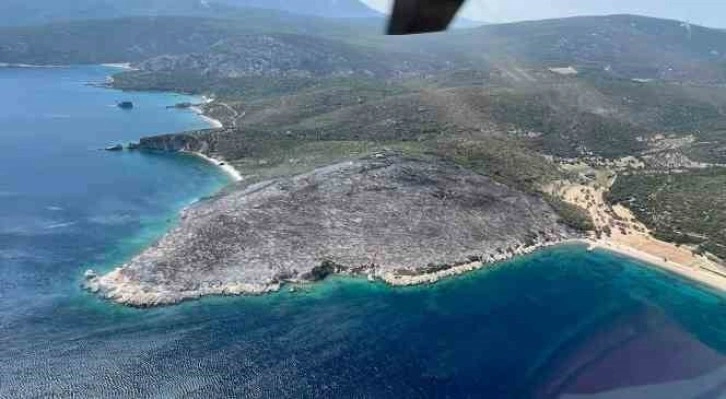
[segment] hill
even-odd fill
[[[405,284],[410,277],[421,273],[430,274],[424,281],[437,279],[437,272],[469,264],[468,271],[494,259],[503,259],[539,244],[552,243],[578,235],[557,222],[558,217],[550,206],[539,198],[516,191],[456,165],[436,159],[418,159],[393,156],[378,156],[327,166],[305,174],[266,181],[244,187],[189,209],[183,216],[180,226],[155,245],[112,273],[89,279],[88,288],[118,302],[134,306],[154,306],[212,294],[262,293],[280,289],[281,283],[319,280],[330,274],[344,272],[356,275],[375,275],[387,281]]]
[[[252,7],[279,10],[299,14],[304,14],[320,16],[331,18],[383,18],[382,14],[370,8],[359,0],[217,0],[221,3],[243,7]]]
[[[700,249],[723,255],[724,238],[713,224],[703,223],[700,216],[707,205],[698,196],[703,187],[715,192],[722,186],[722,175],[697,171],[726,164],[726,32],[664,20],[633,16],[583,17],[499,25],[414,37],[388,37],[378,34],[367,17],[355,23],[267,10],[253,10],[246,14],[211,17],[139,17],[0,29],[0,61],[49,64],[133,61],[139,69],[114,76],[114,87],[135,90],[163,90],[213,95],[217,101],[205,107],[206,113],[223,121],[225,128],[143,139],[141,149],[170,151],[191,150],[213,155],[236,167],[250,182],[285,178],[343,161],[355,161],[368,154],[398,153],[453,163],[519,191],[545,200],[566,226],[591,231],[593,223],[583,210],[553,195],[556,185],[584,184],[596,190],[607,188],[615,175],[619,175],[611,201],[638,204],[637,214],[662,238],[702,237]],[[676,173],[683,178],[661,193],[666,209],[649,200]],[[717,208],[711,220],[726,220],[725,212]],[[689,186],[689,176],[698,176],[698,184]]]
[[[706,83],[726,83],[726,31],[685,24],[681,22],[626,15],[599,17],[583,17],[483,26],[478,28],[454,30],[449,33],[411,37],[388,37],[380,34],[380,27],[369,18],[351,19],[332,19],[307,16],[271,10],[246,9],[236,12],[214,12],[204,17],[159,16],[155,17],[130,17],[118,19],[68,22],[32,27],[0,29],[0,62],[39,63],[85,63],[116,60],[139,61],[160,55],[208,52],[209,45],[244,34],[291,33],[322,37],[391,52],[423,55],[466,68],[483,71],[488,74],[497,72],[514,80],[527,81],[530,77],[521,75],[517,70],[550,68],[595,78],[633,79],[643,82],[654,81]]]
[[[190,16],[205,17],[212,16],[223,17],[235,12],[239,8],[257,8],[274,10],[336,18],[364,17],[369,18],[382,16],[356,0],[308,0],[304,1],[258,0],[52,0],[4,0],[0,6],[0,26],[21,26],[94,19],[110,19],[124,17],[157,16]]]
[[[229,15],[226,19],[183,16],[142,17],[130,17],[107,20],[93,20],[58,23],[40,26],[0,28],[0,62],[34,64],[87,64],[92,63],[140,61],[162,55],[205,52],[212,46],[233,39],[241,35],[275,33],[298,33],[324,37],[355,36],[358,28],[336,24],[323,18],[307,17],[274,11],[251,9],[239,15]]]
[[[340,71],[363,65],[386,66],[354,56],[364,50],[375,59],[409,60],[419,67],[415,74],[359,73],[343,76],[313,71],[326,66],[327,55],[317,67],[308,63],[307,76],[300,76],[298,67],[288,68],[292,76],[231,77],[228,72],[244,66],[246,62],[231,55],[246,54],[247,44],[235,43],[235,51],[211,52],[195,56],[196,66],[183,56],[177,64],[141,63],[142,71],[117,76],[118,87],[170,89],[217,94],[226,106],[212,105],[207,111],[225,121],[228,128],[222,132],[145,141],[148,148],[175,150],[190,142],[202,142],[205,149],[231,162],[246,175],[259,178],[285,176],[371,152],[394,150],[409,153],[432,153],[512,187],[541,195],[544,187],[572,180],[602,187],[607,180],[590,181],[590,176],[619,175],[610,201],[636,205],[635,213],[662,239],[688,242],[721,257],[726,242],[716,226],[726,217],[721,209],[713,209],[708,217],[716,223],[704,223],[702,215],[722,185],[722,173],[698,171],[705,167],[726,163],[726,91],[723,87],[722,31],[682,25],[678,22],[628,16],[576,18],[491,26],[424,37],[403,38],[359,37],[354,41],[342,36],[336,45],[321,45],[343,59]],[[579,210],[545,196],[568,224],[586,229],[592,226]],[[213,59],[236,66],[223,73],[208,62]],[[706,188],[714,192],[714,196],[699,196]],[[663,182],[677,181],[664,190]],[[296,56],[298,66],[306,57]]]
[[[233,10],[232,6],[217,2],[193,0],[57,0],[53,1],[37,0],[4,0],[0,6],[0,26],[22,26],[96,19],[109,19],[134,16],[144,16],[148,17],[159,16],[220,16]]]
[[[669,20],[630,15],[614,15],[601,17],[578,17],[506,24],[493,24],[474,29],[462,30],[425,38],[418,37],[404,38],[388,44],[425,51],[435,50],[451,57],[464,57],[477,64],[484,64],[505,69],[513,66],[526,67],[563,67],[572,66],[580,72],[594,72],[613,77],[675,81],[722,82],[726,80],[726,31]]]

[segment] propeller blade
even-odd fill
[[[464,2],[464,0],[395,0],[392,15],[390,19],[387,33],[390,35],[405,35],[441,31],[446,30],[448,26]]]

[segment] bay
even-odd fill
[[[426,287],[393,288],[364,280],[338,277],[261,297],[213,297],[165,308],[133,309],[111,304],[78,288],[85,268],[108,269],[124,261],[164,233],[174,223],[179,210],[199,198],[217,192],[228,180],[218,170],[192,157],[135,153],[110,153],[98,150],[108,144],[135,140],[140,136],[205,127],[204,122],[191,112],[165,109],[167,105],[196,99],[168,93],[122,93],[85,84],[102,80],[113,70],[103,67],[75,67],[54,69],[0,69],[0,149],[0,397],[200,397],[328,397],[623,398],[726,398],[726,297],[627,258],[574,245],[560,246]],[[138,106],[127,112],[113,106],[119,100],[132,100]]]

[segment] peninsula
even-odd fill
[[[250,184],[189,208],[182,215],[180,224],[161,240],[123,266],[103,276],[88,272],[87,288],[117,302],[133,306],[163,305],[211,294],[256,294],[279,290],[282,283],[316,281],[332,273],[363,275],[400,285],[434,281],[454,268],[474,268],[484,263],[503,259],[579,236],[575,231],[559,223],[555,211],[542,199],[513,190],[486,177],[439,159],[419,159],[392,154],[375,156],[331,165],[302,174]]]
[[[215,98],[194,108],[214,124],[212,129],[142,138],[138,150],[192,153],[224,169],[237,182],[218,196],[186,210],[178,227],[154,246],[108,274],[89,273],[86,287],[118,302],[139,306],[171,303],[208,294],[260,293],[278,289],[283,283],[313,281],[333,272],[363,275],[397,285],[428,283],[547,245],[573,239],[587,239],[589,245],[627,253],[717,289],[723,289],[726,253],[726,134],[724,49],[713,45],[726,42],[724,31],[700,27],[697,40],[682,40],[688,33],[679,22],[624,15],[484,26],[451,34],[391,40],[363,26],[343,28],[319,21],[315,35],[304,21],[291,20],[284,33],[210,20],[159,19],[152,28],[170,39],[163,49],[145,40],[133,44],[134,53],[113,54],[115,60],[130,59],[134,66],[115,75],[109,84],[117,89],[176,91]],[[53,54],[10,52],[16,62],[38,62]],[[552,46],[541,40],[554,35],[569,46]],[[194,41],[175,41],[181,25]],[[128,21],[141,29],[148,29],[148,21]],[[36,32],[38,43],[54,30]],[[479,55],[496,54],[495,60]]]

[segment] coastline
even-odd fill
[[[219,168],[232,179],[233,182],[237,182],[243,180],[243,177],[238,170],[225,161],[223,160],[214,158],[199,152],[187,151],[183,151],[182,152],[196,156],[214,165]],[[203,111],[200,107],[194,106],[189,108],[199,116],[203,120],[209,124],[213,128],[218,129],[223,127],[223,124],[218,120],[205,115]],[[214,100],[212,100],[202,96],[202,101],[206,104]]]
[[[378,274],[370,269],[353,272],[344,271],[337,274],[367,279],[371,282],[380,281],[392,288],[413,286],[434,285],[440,281],[485,268],[496,267],[503,262],[548,248],[571,244],[580,244],[588,246],[588,251],[598,249],[619,254],[642,262],[656,270],[684,279],[700,287],[714,290],[719,293],[726,292],[726,279],[698,270],[694,270],[672,262],[665,262],[657,257],[642,251],[609,241],[584,238],[575,238],[541,243],[526,247],[519,247],[484,260],[462,264],[434,272],[422,272],[413,270],[408,274],[389,272]],[[290,285],[293,292],[295,285],[315,283],[313,281],[297,280],[267,284],[236,282],[200,287],[196,290],[180,292],[173,296],[163,295],[159,292],[150,292],[124,276],[122,268],[117,268],[107,274],[100,276],[88,270],[84,287],[91,292],[100,295],[106,299],[122,305],[140,308],[171,305],[208,296],[240,296],[244,295],[257,296],[281,291],[285,285]]]
[[[623,255],[642,262],[656,269],[682,278],[705,287],[726,293],[726,277],[715,273],[706,268],[696,268],[681,264],[646,252],[629,245],[606,239],[575,238],[555,242],[539,243],[532,246],[516,249],[512,254],[501,254],[483,262],[474,262],[456,266],[436,272],[407,275],[398,275],[394,273],[386,273],[376,277],[392,286],[406,286],[434,284],[440,280],[460,275],[494,265],[499,262],[515,259],[517,257],[526,255],[545,248],[571,244],[580,244],[587,245],[589,250],[599,249]]]
[[[709,270],[710,263],[706,258],[694,255],[689,250],[656,240],[633,226],[618,226],[624,229],[622,233],[618,229],[610,236],[597,239],[593,236],[538,241],[528,246],[520,243],[500,251],[482,255],[479,259],[457,263],[441,269],[413,268],[379,271],[374,266],[337,270],[336,274],[365,278],[372,282],[379,281],[393,287],[432,285],[442,280],[484,268],[496,267],[501,263],[545,248],[568,244],[582,244],[589,250],[600,249],[616,253],[645,263],[644,267],[650,267],[686,280],[701,288],[714,290],[718,294],[726,293],[726,276],[719,273],[714,269]],[[208,296],[260,295],[280,291],[286,283],[291,285],[293,291],[296,284],[308,284],[317,280],[291,279],[266,282],[243,281],[217,282],[213,284],[201,284],[193,289],[173,293],[163,289],[157,290],[142,284],[126,275],[122,266],[107,274],[99,276],[93,271],[88,271],[83,286],[88,290],[116,303],[133,307],[146,307],[171,305]],[[230,165],[201,153],[185,152],[199,157],[220,167],[235,180],[241,180],[242,176]],[[617,207],[612,211],[621,214],[625,211]],[[578,186],[577,192],[584,195]]]
[[[69,66],[67,65],[42,65],[30,64],[16,63],[12,63],[0,62],[0,68],[66,68]]]
[[[129,70],[137,70],[137,68],[132,67],[131,63],[130,62],[126,62],[124,63],[106,63],[100,64],[101,66],[120,69]]]
[[[211,127],[217,129],[225,127],[222,122],[207,115],[204,112],[199,106],[193,106],[188,108],[196,113],[199,117],[209,124]],[[212,102],[213,100],[202,97],[205,104]]]
[[[266,283],[244,282],[239,281],[200,286],[193,290],[181,291],[171,295],[167,292],[150,291],[125,275],[123,267],[117,267],[107,274],[99,275],[93,270],[88,270],[85,275],[85,282],[81,285],[90,292],[121,305],[142,308],[174,305],[190,300],[194,300],[209,296],[257,296],[281,291],[288,284],[293,292],[295,285],[314,284],[318,280],[291,280]],[[407,273],[388,272],[379,274],[369,268],[352,271],[340,271],[335,274],[360,278],[367,278],[371,282],[380,281],[393,288],[410,286],[433,285],[443,280],[488,267],[495,267],[503,262],[547,248],[566,244],[585,243],[586,239],[572,238],[537,243],[531,246],[519,246],[478,261],[461,264],[434,272],[424,272],[414,269]]]
[[[529,246],[520,243],[500,251],[484,254],[480,258],[453,264],[441,269],[413,268],[380,271],[373,266],[336,270],[336,274],[365,278],[372,282],[379,281],[391,287],[398,287],[435,284],[440,281],[484,268],[497,267],[500,263],[550,247],[569,244],[582,244],[590,251],[598,249],[619,254],[644,263],[643,267],[650,267],[670,275],[684,279],[698,287],[712,290],[718,294],[726,293],[726,276],[711,268],[708,259],[692,254],[689,250],[653,239],[648,235],[633,228],[623,227],[626,231],[620,234],[619,229],[611,236],[597,239],[593,236],[538,241]],[[148,287],[129,277],[122,266],[104,275],[98,275],[90,269],[87,273],[83,285],[86,289],[118,304],[134,307],[147,307],[171,305],[208,296],[260,295],[279,291],[289,283],[293,292],[296,284],[310,284],[317,280],[299,279],[276,280],[268,282],[243,280],[200,284],[194,288],[176,292]],[[183,151],[212,163],[221,168],[235,181],[242,180],[242,176],[232,166],[212,157],[197,152]],[[623,213],[622,209],[616,208],[614,212]]]
[[[199,152],[187,151],[180,151],[181,153],[186,154],[192,155],[200,158],[212,164],[220,169],[231,178],[233,182],[237,182],[243,180],[243,176],[233,167],[227,163],[225,161],[208,156]]]
[[[632,246],[610,240],[602,240],[587,239],[581,241],[589,245],[589,249],[600,249],[620,254],[634,259],[639,260],[652,267],[670,274],[682,277],[692,282],[718,291],[722,293],[726,293],[726,276],[719,275],[714,272],[704,268],[698,268],[685,265],[672,261],[666,259],[638,249]]]
[[[726,292],[726,278],[703,270],[690,268],[672,261],[666,261],[656,256],[629,246],[606,239],[578,238],[571,238],[554,241],[540,242],[531,246],[521,246],[478,261],[460,264],[441,270],[430,272],[412,270],[408,273],[392,272],[378,273],[374,270],[369,269],[339,272],[338,274],[367,279],[371,282],[380,281],[393,288],[412,286],[433,285],[442,280],[459,276],[474,271],[491,267],[497,267],[500,263],[544,249],[569,244],[581,244],[587,246],[588,251],[598,249],[619,254],[642,262],[647,266],[673,276],[682,278],[696,285],[722,294]],[[195,290],[181,292],[171,296],[158,292],[150,292],[124,275],[122,267],[118,267],[111,272],[100,276],[89,270],[83,285],[86,289],[116,303],[133,307],[148,307],[172,305],[208,296],[234,296],[249,295],[254,296],[277,292],[283,289],[284,284],[294,286],[298,284],[310,284],[315,281],[293,280],[268,284],[237,282],[233,282],[199,287]]]
[[[459,263],[441,270],[412,269],[379,273],[374,269],[360,269],[355,272],[343,271],[339,274],[366,277],[371,281],[379,280],[392,287],[434,284],[441,280],[488,267],[549,247],[577,243],[586,245],[588,250],[599,249],[616,253],[641,261],[654,268],[683,278],[700,286],[716,290],[721,293],[726,292],[726,274],[720,273],[720,266],[703,257],[692,254],[690,250],[654,239],[644,226],[636,221],[633,215],[625,207],[608,205],[604,198],[605,191],[579,185],[567,185],[561,193],[564,200],[579,206],[590,201],[585,198],[594,197],[597,206],[588,207],[599,230],[607,226],[615,226],[613,234],[599,238],[577,238],[540,242],[530,246],[522,245],[510,248],[505,252],[489,256],[473,262]],[[105,276],[95,276],[84,284],[87,289],[117,303],[140,307],[175,304],[186,300],[212,295],[257,295],[279,291],[283,283],[257,284],[240,281],[201,287],[195,290],[183,292],[169,298],[154,292],[148,292],[124,277],[119,267]],[[180,151],[200,158],[220,168],[234,183],[243,180],[241,173],[225,161],[199,152],[189,151]],[[220,121],[206,115],[201,105],[189,108],[216,130],[224,126]],[[287,280],[291,284],[304,284],[310,281]],[[202,104],[207,104],[215,100],[202,96]],[[633,221],[626,223],[613,221],[617,215],[618,220]]]
[[[441,280],[453,277],[484,268],[494,266],[500,262],[511,260],[549,247],[577,243],[583,243],[583,239],[574,238],[547,242],[542,242],[529,246],[525,246],[514,249],[510,252],[501,253],[480,261],[470,262],[434,272],[414,273],[410,275],[397,274],[392,272],[388,272],[380,275],[373,274],[369,277],[377,278],[391,286],[404,286],[427,285],[434,284]]]
[[[564,201],[580,207],[588,211],[599,233],[581,241],[588,244],[590,249],[604,249],[642,261],[667,273],[675,274],[699,285],[714,289],[722,293],[726,292],[726,267],[710,260],[706,256],[694,254],[693,249],[656,239],[645,225],[639,221],[629,209],[621,205],[611,205],[604,199],[608,189],[601,187],[597,188],[579,184],[569,184],[561,188],[558,193]],[[607,188],[614,182],[615,177],[608,183]]]

